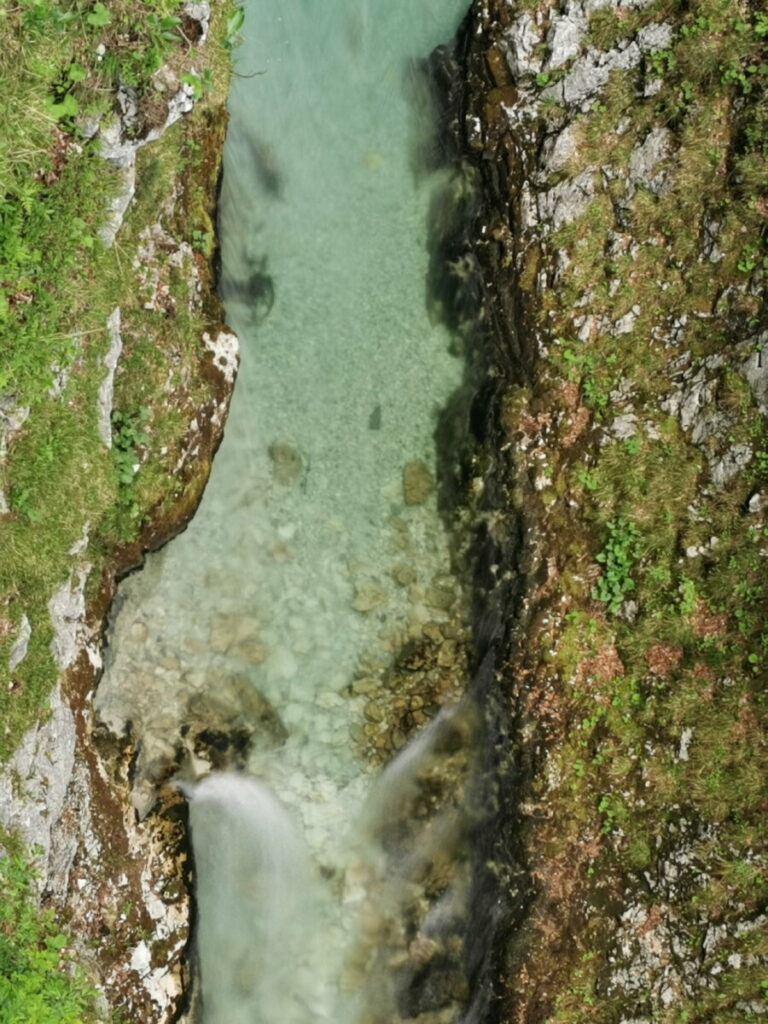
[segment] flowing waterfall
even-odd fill
[[[465,923],[468,876],[465,864],[471,821],[463,796],[474,718],[467,705],[440,714],[390,765],[373,787],[359,820],[346,829],[347,856],[330,878],[323,878],[311,861],[307,844],[267,785],[243,774],[219,773],[185,789],[189,797],[199,920],[197,943],[201,967],[204,1024],[386,1024],[399,1017],[408,1017],[414,980],[430,978],[430,963],[442,1010],[454,1011],[463,994],[462,935]],[[426,880],[432,875],[440,890],[440,899],[429,901]],[[451,799],[435,799],[434,779],[450,790]],[[408,917],[421,914],[420,926],[409,929]],[[445,768],[458,757],[453,773]]]

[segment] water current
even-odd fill
[[[232,89],[220,209],[222,287],[228,321],[241,339],[241,366],[226,430],[202,504],[187,530],[122,585],[96,710],[116,734],[131,730],[137,743],[133,800],[143,816],[184,746],[190,787],[205,1024],[382,1021],[439,1009],[447,1021],[462,993],[451,964],[461,955],[440,945],[446,922],[461,915],[462,887],[447,870],[435,881],[435,863],[464,833],[454,796],[434,815],[443,781],[432,779],[429,801],[414,778],[431,772],[439,755],[442,776],[460,775],[468,715],[460,709],[443,713],[374,780],[372,767],[427,721],[423,696],[413,693],[393,734],[385,681],[403,647],[431,654],[449,675],[461,611],[460,588],[452,572],[448,538],[437,508],[435,434],[438,415],[463,380],[447,328],[429,318],[427,297],[429,205],[441,178],[422,164],[435,117],[418,61],[455,33],[467,0],[280,0],[279,4],[249,0]],[[438,958],[449,994],[405,998],[401,990]]]

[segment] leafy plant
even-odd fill
[[[82,1024],[91,1019],[95,992],[76,965],[69,949],[72,940],[59,928],[50,911],[39,911],[35,905],[31,887],[36,874],[18,852],[0,857],[0,1020],[22,1024]]]
[[[609,395],[608,390],[598,378],[597,369],[600,364],[610,367],[614,366],[617,360],[617,353],[611,353],[599,361],[594,354],[574,345],[569,344],[562,339],[558,339],[558,343],[563,345],[561,357],[567,366],[569,379],[580,381],[583,396],[585,404],[596,412],[601,413],[605,412],[609,404]]]
[[[608,537],[602,550],[597,556],[597,560],[603,567],[603,573],[590,593],[593,598],[607,604],[609,611],[615,614],[619,610],[626,594],[634,590],[635,586],[631,571],[636,558],[639,532],[632,522],[623,517],[614,517],[607,523]]]
[[[190,87],[196,100],[199,100],[205,93],[210,91],[212,87],[212,75],[210,69],[206,68],[201,75],[193,73],[185,73],[180,76],[180,81]]]
[[[669,49],[664,49],[650,53],[648,57],[649,68],[653,77],[662,78],[676,66],[676,59],[673,52]]]
[[[236,7],[234,13],[230,15],[226,22],[223,41],[224,50],[230,51],[236,46],[239,40],[239,34],[244,22],[245,14],[243,7]]]
[[[200,252],[205,253],[209,252],[213,242],[213,237],[211,232],[198,229],[193,229],[191,233],[191,242],[192,248]]]
[[[111,22],[112,16],[103,3],[97,0],[92,10],[86,17],[86,22],[90,27],[100,28],[105,26]]]
[[[586,469],[579,469],[576,473],[576,480],[586,491],[593,492],[598,488],[598,480],[596,474]]]
[[[112,415],[113,440],[113,453],[118,475],[120,486],[129,486],[133,481],[136,472],[137,458],[137,447],[148,445],[149,437],[144,428],[150,416],[150,410],[146,407],[142,406],[136,414],[128,414],[115,410]]]

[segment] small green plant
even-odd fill
[[[597,809],[602,819],[601,832],[606,835],[614,831],[621,816],[622,806],[618,799],[605,793],[599,800]]]
[[[634,590],[635,586],[631,573],[636,557],[639,532],[633,523],[623,517],[614,517],[607,523],[608,537],[602,550],[597,556],[597,560],[603,567],[603,574],[592,589],[591,596],[607,605],[610,612],[614,614],[619,610],[626,594]]]
[[[576,473],[576,480],[586,491],[593,492],[598,488],[598,480],[596,474],[586,469],[579,469]]]
[[[678,586],[678,600],[680,613],[686,617],[695,611],[698,599],[694,582],[689,577],[683,576]]]
[[[111,22],[112,16],[103,3],[96,2],[91,11],[86,17],[86,24],[95,28],[100,28],[105,26]]]
[[[755,77],[764,77],[768,72],[768,64],[762,63],[758,64],[754,63],[744,64],[737,60],[732,60],[723,65],[720,76],[721,84],[726,85],[735,85],[743,96],[748,96],[755,87]]]
[[[193,73],[186,73],[181,75],[180,80],[192,90],[195,99],[199,100],[205,93],[210,92],[213,86],[212,75],[210,68],[206,68],[201,75]]]
[[[667,49],[652,52],[647,58],[652,76],[656,78],[664,78],[676,65],[676,59],[672,51]]]
[[[570,380],[579,380],[585,404],[596,412],[601,413],[605,412],[609,404],[609,396],[608,391],[596,377],[598,362],[596,356],[573,343],[569,343],[563,339],[557,339],[558,344],[563,345],[561,357],[568,368],[568,376]],[[617,358],[616,353],[611,353],[601,361],[603,365],[611,367],[615,365]]]
[[[191,233],[191,242],[192,248],[200,252],[205,253],[209,252],[213,242],[213,237],[211,232],[197,229],[193,229]]]
[[[11,497],[10,504],[13,512],[23,517],[28,523],[33,524],[40,521],[42,517],[40,512],[35,507],[30,492],[27,488],[11,491]]]
[[[182,23],[180,17],[172,16],[161,17],[156,14],[152,13],[147,15],[145,22],[146,27],[152,40],[155,44],[162,43],[172,43],[176,42],[181,38],[178,30]]]
[[[759,260],[759,245],[754,242],[744,243],[741,252],[741,257],[737,264],[737,269],[743,273],[750,273],[757,268]]]
[[[231,51],[237,44],[239,40],[239,34],[244,22],[245,14],[243,7],[236,7],[235,11],[227,20],[225,27],[223,42],[223,46],[226,51]]]
[[[137,448],[148,444],[149,438],[144,428],[150,416],[150,410],[146,407],[142,406],[138,412],[131,415],[115,410],[112,415],[113,440],[113,453],[120,485],[124,487],[129,486],[133,481],[136,472],[137,458]]]

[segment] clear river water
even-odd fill
[[[109,643],[108,665],[97,695],[97,713],[116,733],[132,729],[138,747],[133,798],[140,815],[148,812],[167,767],[186,743],[191,806],[204,1024],[389,1021],[431,1008],[450,1020],[460,993],[405,1009],[394,975],[438,956],[440,922],[459,915],[465,882],[435,882],[432,902],[415,891],[461,830],[456,811],[426,815],[419,830],[403,827],[399,843],[381,840],[386,827],[419,802],[413,779],[456,745],[445,733],[462,730],[447,711],[409,743],[379,777],[364,754],[386,714],[371,706],[398,649],[457,617],[461,600],[435,490],[437,417],[463,379],[447,328],[430,320],[427,298],[429,205],[444,172],[427,172],[419,159],[436,117],[418,62],[456,32],[467,0],[248,0],[233,82],[220,209],[223,294],[228,322],[240,338],[241,366],[226,429],[201,506],[186,531],[122,585]],[[199,737],[218,731],[249,736],[229,770],[213,772]],[[421,899],[431,920],[410,931],[402,924],[405,903]]]

